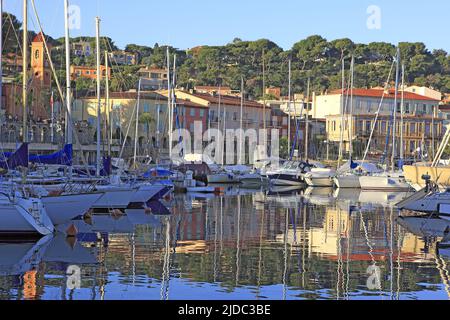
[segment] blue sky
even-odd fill
[[[160,45],[168,43],[182,49],[190,48],[199,45],[220,45],[228,43],[236,37],[246,40],[265,38],[272,40],[285,49],[291,48],[294,43],[310,35],[320,34],[329,40],[346,37],[358,42],[384,41],[394,43],[401,41],[423,42],[431,49],[441,48],[450,52],[448,17],[450,10],[450,2],[446,0],[390,0],[306,0],[230,0],[224,1],[202,0],[70,0],[71,4],[81,7],[81,29],[71,31],[72,36],[95,35],[94,17],[98,14],[102,19],[102,35],[110,36],[122,48],[129,43],[134,43],[153,46],[157,41]],[[63,0],[35,0],[45,32],[55,37],[63,36]],[[381,30],[368,29],[366,23],[369,16],[366,9],[371,5],[377,5],[381,11]],[[22,19],[22,0],[3,0],[5,9]],[[30,5],[30,28],[35,29],[34,16]]]

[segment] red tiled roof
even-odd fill
[[[240,106],[241,102],[241,98],[239,97],[229,96],[225,95],[221,95],[220,98],[220,102],[222,105],[239,106]],[[211,103],[216,104],[220,103],[219,102],[219,97],[218,95],[214,96],[209,94],[196,93],[191,95],[206,100]],[[261,104],[255,101],[249,100],[244,100],[244,106],[247,107],[263,108],[263,104]],[[265,107],[269,110],[270,110],[270,107]]]
[[[229,87],[225,86],[221,87],[215,86],[195,86],[194,90],[195,89],[204,90],[220,90],[218,89],[225,91],[229,91],[232,89]]]
[[[355,96],[368,97],[381,98],[383,94],[384,90],[378,89],[353,89],[353,95]],[[413,100],[434,101],[440,101],[428,97],[405,91],[404,94],[404,98],[408,100]],[[384,99],[395,99],[395,89],[390,89],[388,94],[385,94]],[[339,90],[333,90],[328,94],[341,94],[342,90],[338,89]],[[397,98],[400,99],[402,95],[400,90],[397,95]],[[345,94],[351,94],[351,90],[345,90]]]
[[[177,98],[176,101],[177,105],[181,105],[189,107],[207,108],[209,108],[200,104],[198,104],[189,100],[186,100]]]
[[[41,32],[35,36],[32,42],[44,42],[44,40],[42,32]]]

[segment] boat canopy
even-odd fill
[[[364,161],[356,161],[350,160],[347,162],[338,169],[338,172],[348,172],[353,170],[357,170],[362,171],[368,173],[378,173],[383,171],[377,167],[376,164]]]
[[[18,167],[28,167],[28,145],[27,143],[23,143],[17,151],[13,153],[4,153],[4,158],[0,160],[0,168],[7,169],[15,169]]]
[[[58,165],[62,165],[71,166],[73,158],[73,148],[72,144],[66,144],[63,149],[57,152],[50,155],[29,155],[29,162],[39,164]]]

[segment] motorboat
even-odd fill
[[[327,168],[312,168],[310,172],[305,173],[303,176],[304,180],[308,185],[310,187],[333,187],[334,185],[334,180],[335,172],[333,169]]]
[[[311,166],[307,162],[297,161],[287,161],[279,168],[272,171],[268,171],[266,173],[271,185],[280,186],[304,186],[305,184],[303,177],[303,174],[310,171]]]

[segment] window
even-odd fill
[[[423,104],[423,112],[426,113],[427,113],[427,105],[425,104]]]
[[[195,117],[196,113],[195,111],[197,111],[193,108],[190,108],[190,115],[191,117]]]
[[[90,75],[90,71],[88,69],[86,72],[86,75]]]
[[[386,133],[387,129],[386,121],[382,121],[381,126],[381,133]]]
[[[405,105],[405,113],[410,113],[410,105],[411,104],[407,103]]]
[[[397,113],[401,113],[401,103],[399,102],[397,102],[397,107],[396,111]]]
[[[204,110],[200,110],[199,112],[199,116],[202,117],[204,117]]]
[[[416,132],[416,123],[411,123],[410,126],[410,134],[415,134]]]
[[[233,120],[237,120],[237,112],[234,112],[233,115]]]
[[[151,112],[150,111],[150,107],[149,103],[144,103],[144,108],[143,109],[145,113]]]

